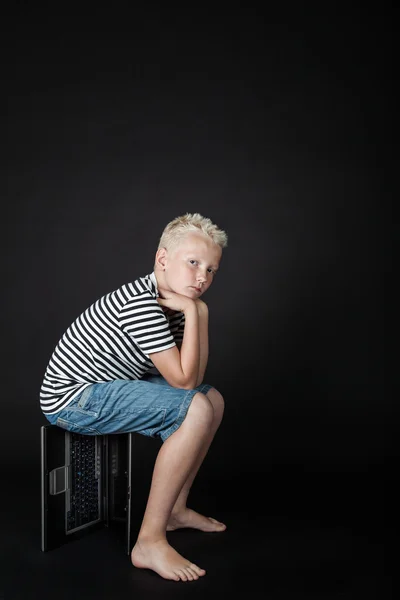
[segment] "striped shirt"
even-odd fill
[[[154,272],[124,285],[100,298],[82,313],[69,327],[56,346],[48,364],[40,391],[40,406],[44,414],[55,414],[65,407],[88,386],[94,383],[116,380],[136,380],[155,367],[148,355],[174,347],[183,337],[185,316],[182,312],[175,312],[168,316],[157,301],[158,293],[156,278]]]

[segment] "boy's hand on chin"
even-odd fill
[[[164,308],[166,308],[172,311],[185,312],[190,306],[194,305],[194,300],[186,296],[167,290],[161,289],[160,287],[159,291],[160,295],[157,299],[157,302]]]

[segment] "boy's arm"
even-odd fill
[[[204,301],[198,299],[195,301],[198,310],[199,322],[199,367],[196,387],[203,382],[204,377],[208,362],[209,352],[209,337],[208,333],[209,321],[209,314],[208,307]],[[176,343],[179,350],[181,350],[182,340]]]
[[[152,361],[154,365],[171,386],[186,389],[192,389],[196,387],[198,378],[199,368],[199,319],[198,310],[194,301],[188,298],[172,292],[168,292],[168,298],[157,298],[160,305],[180,312],[184,312],[185,316],[185,324],[184,335],[180,353],[176,346],[166,350],[158,352],[150,353],[149,357]]]
[[[209,321],[208,306],[202,301],[198,300],[196,303],[198,309],[199,323],[199,342],[200,346],[199,367],[198,376],[196,384],[196,387],[200,385],[203,381],[208,361],[209,353],[209,336],[208,331]]]

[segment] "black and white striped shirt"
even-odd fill
[[[156,278],[154,272],[126,284],[100,298],[79,316],[70,326],[57,344],[48,364],[40,392],[40,406],[44,414],[54,414],[64,408],[88,386],[94,383],[116,380],[132,380],[141,379],[145,373],[155,367],[148,355],[171,348],[183,339],[184,323],[184,315],[180,311],[167,316],[157,301],[158,293]]]

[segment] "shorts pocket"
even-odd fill
[[[98,412],[90,409],[90,401],[92,398],[94,390],[93,383],[85,388],[78,398],[73,404],[66,407],[66,410],[68,410],[81,413],[82,415],[86,415],[97,418],[98,416]]]

